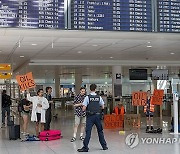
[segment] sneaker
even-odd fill
[[[71,140],[71,142],[74,142],[76,139],[74,136]]]
[[[149,126],[146,127],[146,132],[150,131],[149,130]]]
[[[84,141],[84,137],[82,136],[80,136],[80,140]]]
[[[151,130],[154,130],[154,128],[155,127],[151,126]]]

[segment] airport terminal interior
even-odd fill
[[[0,120],[0,154],[67,154],[77,154],[84,145],[90,120],[94,116],[102,115],[98,123],[102,123],[103,131],[107,144],[105,148],[100,145],[99,131],[94,124],[91,136],[87,152],[94,154],[108,153],[119,154],[130,153],[147,154],[180,154],[180,125],[179,121],[180,109],[180,26],[180,0],[0,0]],[[88,104],[86,110],[86,126],[83,135],[80,127],[83,123],[81,119],[76,136],[74,131],[77,121],[77,108],[76,103],[82,103],[78,110],[84,110],[85,99],[76,101],[81,95],[80,88],[84,87],[90,107],[92,92],[91,86],[96,84],[96,97],[104,102],[104,108],[101,113],[94,113],[90,116]],[[51,117],[50,128],[45,132],[43,128],[47,123],[47,116]],[[42,97],[44,102],[38,104],[35,99],[39,100],[39,92],[42,88]],[[40,115],[41,129],[38,136],[36,129]],[[26,99],[30,100],[28,108],[24,103]],[[50,94],[46,91],[47,87],[51,89]],[[35,111],[35,120],[31,120]],[[48,107],[42,105],[47,101]],[[40,135],[46,132],[45,138]],[[51,135],[56,132],[60,132],[60,134]],[[47,115],[49,110],[52,115]],[[27,129],[24,128],[27,121]]]

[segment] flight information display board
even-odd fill
[[[65,25],[64,18],[64,0],[0,0],[0,27],[13,27],[34,28],[53,28],[64,29]]]
[[[180,0],[158,0],[158,27],[160,32],[180,32]]]
[[[127,31],[140,31],[151,32],[152,30],[152,7],[151,0],[72,0],[71,9],[71,25],[72,29],[85,30],[102,30]]]

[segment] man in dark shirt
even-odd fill
[[[12,103],[10,96],[6,94],[6,90],[3,90],[2,95],[2,123],[4,127],[5,125],[5,115],[7,111],[7,122],[11,121],[10,120],[10,107]]]
[[[84,87],[82,87],[80,88],[80,92],[76,97],[75,95],[74,102],[74,106],[75,122],[74,130],[73,139],[72,137],[71,142],[74,142],[76,139],[76,135],[79,124],[81,124],[81,127],[80,140],[84,140],[83,135],[86,122],[86,112],[84,111],[82,111],[82,106],[83,108],[82,104],[84,100],[86,91]]]
[[[46,112],[46,117],[45,130],[50,130],[50,125],[52,117],[51,109],[52,103],[53,103],[51,94],[52,92],[52,88],[50,87],[46,87],[46,92],[45,97],[48,101],[49,103],[49,107]]]

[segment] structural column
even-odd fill
[[[55,97],[58,98],[60,97],[60,79],[58,66],[56,66],[55,71]]]
[[[112,90],[113,102],[115,102],[115,99],[120,99],[122,95],[122,67],[120,66],[113,66],[112,69]],[[113,109],[114,105],[112,106],[110,106],[110,111]]]
[[[82,85],[82,73],[80,69],[76,69],[75,74],[75,90],[76,96],[78,94],[80,89]]]

